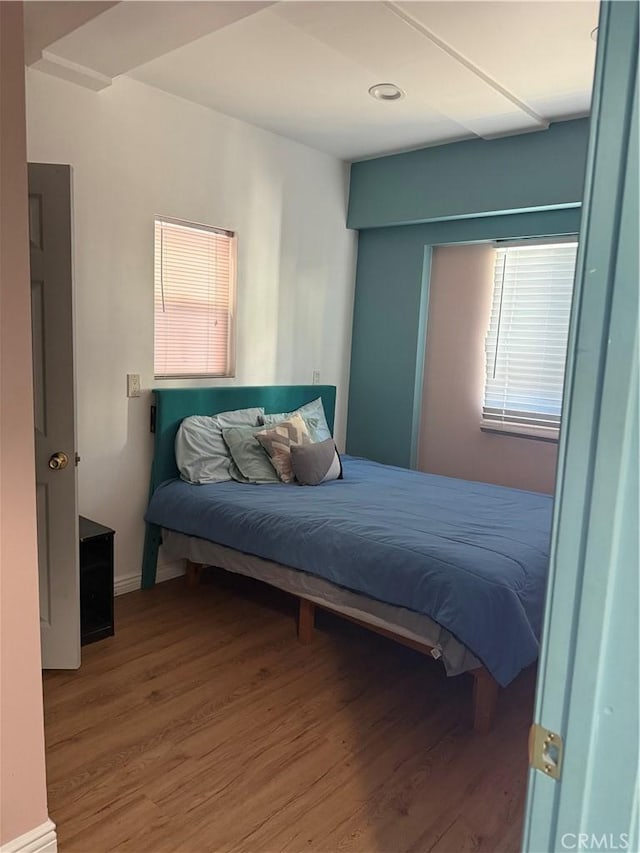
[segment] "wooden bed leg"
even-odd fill
[[[481,734],[486,734],[491,730],[494,721],[499,691],[499,685],[486,669],[481,668],[471,671],[474,678],[473,693],[473,730]]]
[[[192,588],[199,585],[204,565],[194,563],[187,559],[186,564],[186,587]]]
[[[308,644],[312,642],[314,629],[315,609],[314,604],[310,601],[301,597],[299,600],[298,622],[297,631],[299,641],[303,644]]]

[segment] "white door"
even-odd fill
[[[73,338],[73,308],[71,242],[71,175],[69,165],[29,164],[29,208],[34,388],[34,404],[41,639],[43,668],[74,669],[80,666],[80,611],[78,557],[78,517],[76,499],[76,477]]]

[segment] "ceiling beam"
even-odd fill
[[[539,115],[527,104],[457,50],[438,36],[412,14],[403,6],[393,0],[384,0],[384,5],[395,15],[410,27],[421,34],[438,48],[473,74],[494,91],[506,99],[515,107],[527,115],[535,127],[528,127],[525,133],[536,128],[541,130],[549,128],[549,122]],[[488,134],[481,134],[485,138],[493,138]]]

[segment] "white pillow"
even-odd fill
[[[214,483],[230,480],[229,466],[231,461],[231,455],[221,433],[224,428],[242,426],[257,426],[259,417],[264,414],[264,408],[250,408],[234,411],[224,412],[214,416],[191,416],[184,419],[179,427],[175,441],[175,456],[181,479],[193,484]]]

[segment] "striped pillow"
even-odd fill
[[[291,446],[310,444],[311,440],[305,421],[300,415],[296,414],[288,419],[277,424],[271,428],[255,433],[255,437],[267,453],[278,476],[285,483],[292,483],[295,479],[291,463]]]

